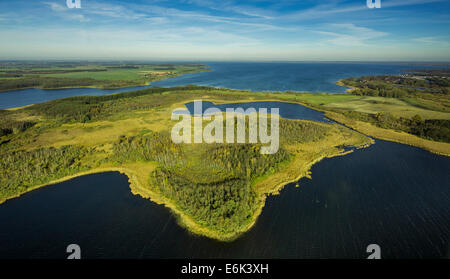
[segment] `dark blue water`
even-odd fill
[[[215,104],[211,102],[200,101],[202,109],[203,114],[207,109],[212,108],[217,108],[223,112],[224,112],[229,108],[234,109],[241,108],[245,110],[249,108],[254,108],[257,112],[261,108],[267,109],[267,112],[270,113],[272,108],[279,108],[279,115],[284,118],[291,119],[300,119],[318,121],[328,123],[332,123],[332,121],[325,117],[323,112],[317,111],[301,105],[292,103],[280,102],[275,102],[271,101],[267,102],[253,102],[239,103],[219,104]],[[188,113],[194,116],[195,112],[194,107],[194,101],[189,103],[185,104],[187,111],[178,111],[178,113]]]
[[[278,196],[269,197],[265,207],[255,226],[240,238],[230,243],[224,243],[192,235],[178,225],[168,209],[131,194],[126,176],[113,172],[85,176],[34,191],[0,205],[0,258],[64,258],[67,245],[75,243],[81,246],[82,257],[89,258],[366,258],[366,246],[373,243],[380,245],[382,258],[441,258],[450,257],[450,158],[435,155],[417,148],[378,140],[375,145],[345,156],[326,159],[312,167],[312,180],[301,179],[297,188],[292,184],[287,185]]]
[[[174,86],[192,84],[237,89],[247,89],[255,91],[300,91],[342,93],[347,89],[335,84],[339,79],[356,76],[386,74],[399,74],[402,70],[424,68],[440,68],[444,67],[409,64],[350,63],[285,63],[218,62],[207,64],[211,66],[211,71],[185,75],[152,83],[148,86],[136,87],[108,90],[88,88],[51,90],[33,89],[20,90],[0,93],[0,109],[10,108],[34,104],[65,97],[89,95],[102,95],[136,90],[154,86]]]
[[[402,70],[424,68],[424,65],[411,64],[361,63],[276,63],[234,62],[223,62],[219,63],[208,63],[211,67],[212,71],[186,75],[170,79],[154,82],[153,86],[174,86],[190,84],[236,89],[245,89],[255,91],[297,91],[339,93],[344,93],[347,88],[336,85],[337,81],[344,78],[368,75],[393,74],[400,74]],[[425,68],[436,68],[436,66],[428,66]]]
[[[57,99],[74,96],[99,95],[104,95],[125,92],[144,89],[150,86],[142,86],[140,87],[133,87],[117,89],[108,90],[93,88],[86,88],[64,89],[47,90],[39,89],[28,89],[4,92],[0,92],[0,109],[19,107],[28,105],[33,104],[41,103]]]

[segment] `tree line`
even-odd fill
[[[450,142],[450,120],[438,119],[429,119],[423,120],[418,114],[412,118],[397,117],[387,112],[383,112],[372,114],[354,111],[339,111],[343,114],[348,117],[358,120],[371,123],[381,128],[403,131],[426,139],[443,142]]]

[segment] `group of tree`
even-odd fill
[[[407,76],[406,77],[393,75],[381,75],[379,76],[366,76],[355,78],[350,78],[342,80],[342,83],[347,86],[353,87],[352,94],[367,96],[374,96],[398,98],[402,98],[411,95],[423,93],[435,93],[448,94],[450,91],[450,79],[443,77],[434,77],[415,78]]]
[[[36,124],[35,122],[24,120],[16,120],[12,117],[11,116],[9,111],[4,110],[0,110],[0,137],[14,133],[22,132]]]
[[[358,120],[371,123],[381,128],[398,130],[399,131],[403,131],[426,139],[443,142],[450,142],[450,120],[440,119],[428,119],[424,120],[418,115],[411,118],[399,117],[393,115],[387,112],[382,112],[374,114],[352,111],[339,111],[348,117]]]
[[[55,179],[74,174],[81,171],[89,169],[87,165],[82,163],[83,158],[93,150],[81,147],[69,146],[64,146],[60,148],[43,148],[35,149],[30,151],[22,150],[11,152],[0,152],[1,159],[0,162],[0,173],[2,174],[0,178],[0,201],[9,197],[26,192],[28,188],[38,185],[47,183]]]
[[[184,94],[195,93],[200,94],[206,91],[217,90],[221,90],[216,88],[189,85],[169,88],[154,87],[137,91],[133,91],[116,94],[92,96],[81,96],[71,97],[50,101],[45,103],[37,104],[25,109],[36,115],[42,115],[54,118],[58,118],[65,122],[87,122],[102,119],[118,112],[147,109],[158,107],[166,104],[178,98],[181,100],[186,98]],[[161,95],[165,93],[171,93],[173,92],[180,92],[180,94],[167,94],[161,99]]]
[[[251,185],[253,181],[259,177],[275,172],[280,164],[287,161],[291,158],[288,152],[282,148],[274,155],[264,155],[260,153],[261,144],[198,144],[189,149],[186,145],[174,144],[168,133],[151,132],[147,134],[130,137],[123,136],[113,145],[113,155],[108,159],[119,164],[137,161],[157,161],[159,167],[151,174],[151,183],[156,191],[172,201],[182,210],[189,215],[198,223],[207,227],[223,233],[229,233],[243,227],[251,221],[258,204],[257,196]]]

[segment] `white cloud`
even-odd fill
[[[417,5],[421,5],[439,2],[444,2],[449,0],[383,0],[381,6],[382,4],[382,8],[395,7],[406,6]]]
[[[92,14],[108,17],[134,20],[141,19],[148,17],[148,14],[141,12],[137,12],[133,10],[120,5],[113,4],[109,3],[104,3],[100,4],[95,2],[91,3],[88,2],[86,8],[86,12]]]
[[[249,17],[253,17],[265,19],[274,19],[274,13],[267,9],[263,9],[250,6],[246,5],[247,6],[237,5],[232,2],[228,1],[223,1],[201,0],[190,0],[186,3],[197,5],[196,6],[213,10],[220,11],[232,12],[236,14],[243,15]]]
[[[51,2],[41,2],[44,4],[49,6],[52,11],[54,11],[57,16],[63,18],[77,21],[82,22],[87,22],[91,20],[84,15],[80,13],[79,13],[78,9],[70,9],[65,5],[59,4],[61,3]]]
[[[335,14],[345,13],[349,13],[363,10],[367,10],[366,1],[358,5],[351,5],[353,6],[346,5],[342,5],[334,2],[332,3],[321,4],[309,9],[302,10],[286,15],[287,18],[302,20],[327,17],[328,16]]]
[[[439,44],[444,45],[448,45],[450,44],[448,38],[446,41],[444,38],[440,37],[436,37],[429,36],[431,37],[423,37],[413,38],[412,41],[424,44],[432,44],[434,45]]]
[[[82,22],[89,22],[90,20],[90,19],[81,14],[67,14],[64,16],[70,19],[75,20]]]
[[[312,8],[293,12],[286,12],[286,7],[277,6],[273,10],[242,6],[233,0],[217,1],[215,7],[210,0],[188,0],[177,6],[161,2],[148,1],[144,4],[127,3],[108,0],[88,0],[83,3],[82,9],[69,9],[65,7],[65,0],[41,0],[49,2],[37,2],[41,9],[34,9],[29,13],[12,11],[13,15],[8,15],[9,21],[19,18],[23,22],[7,32],[7,28],[0,29],[0,37],[8,38],[0,47],[0,55],[7,56],[33,55],[45,57],[59,56],[67,58],[75,56],[92,58],[99,57],[107,57],[165,59],[226,59],[284,59],[288,60],[303,59],[363,59],[374,57],[404,57],[408,54],[411,58],[430,56],[448,57],[448,52],[445,48],[449,41],[443,28],[433,28],[433,35],[428,32],[416,32],[412,29],[400,34],[395,25],[391,30],[385,20],[379,26],[373,23],[387,18],[398,20],[401,9],[394,11],[387,8],[442,1],[440,0],[381,0],[388,12],[369,10],[365,5],[365,0],[352,5],[349,1],[335,0],[327,0],[308,3],[323,3]],[[432,18],[424,16],[416,21],[445,20],[446,16]],[[69,20],[83,22],[92,21],[92,24],[76,24],[62,20]],[[0,14],[0,22],[3,26],[6,19],[5,14]],[[400,36],[393,36],[380,30],[386,30]],[[363,10],[377,16],[367,17]],[[195,2],[196,7],[185,5],[189,2]],[[42,22],[43,24],[30,25],[29,22]],[[438,49],[424,53],[424,49]],[[322,20],[304,20],[318,18]],[[47,13],[42,13],[43,6]],[[273,6],[279,4],[273,1]],[[418,15],[420,11],[412,15]]]
[[[389,33],[387,33],[364,27],[359,26],[349,23],[345,24],[331,24],[327,26],[329,30],[325,31],[321,30],[315,32],[326,36],[327,37],[324,41],[335,45],[346,46],[363,46],[367,45],[367,41],[389,35]]]
[[[287,18],[303,20],[311,19],[315,19],[329,17],[330,15],[341,14],[346,14],[372,10],[367,7],[365,0],[361,0],[361,3],[356,5],[354,4],[350,5],[342,3],[344,1],[337,0],[315,6],[315,7],[303,10],[297,11],[285,16]],[[381,0],[381,10],[384,8],[391,8],[396,7],[427,4],[439,2],[444,2],[449,0]]]
[[[67,6],[65,6],[55,2],[41,2],[44,4],[49,6],[53,11],[58,12],[63,12],[68,10]]]

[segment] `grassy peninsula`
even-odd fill
[[[0,164],[1,177],[0,202],[16,197],[33,189],[84,174],[112,170],[123,172],[129,176],[132,192],[165,205],[177,215],[180,223],[192,232],[221,240],[231,240],[248,230],[255,222],[263,207],[268,194],[277,193],[285,184],[310,175],[309,170],[314,163],[324,158],[344,154],[344,146],[363,146],[373,142],[370,138],[337,124],[329,124],[303,120],[280,119],[280,150],[274,155],[260,155],[261,144],[173,144],[169,132],[175,123],[170,118],[172,111],[195,99],[218,102],[270,100],[287,100],[292,94],[261,93],[193,86],[171,88],[155,88],[112,95],[72,97],[30,106],[20,109],[0,111],[1,125],[4,132],[1,138],[0,152],[3,159]]]

